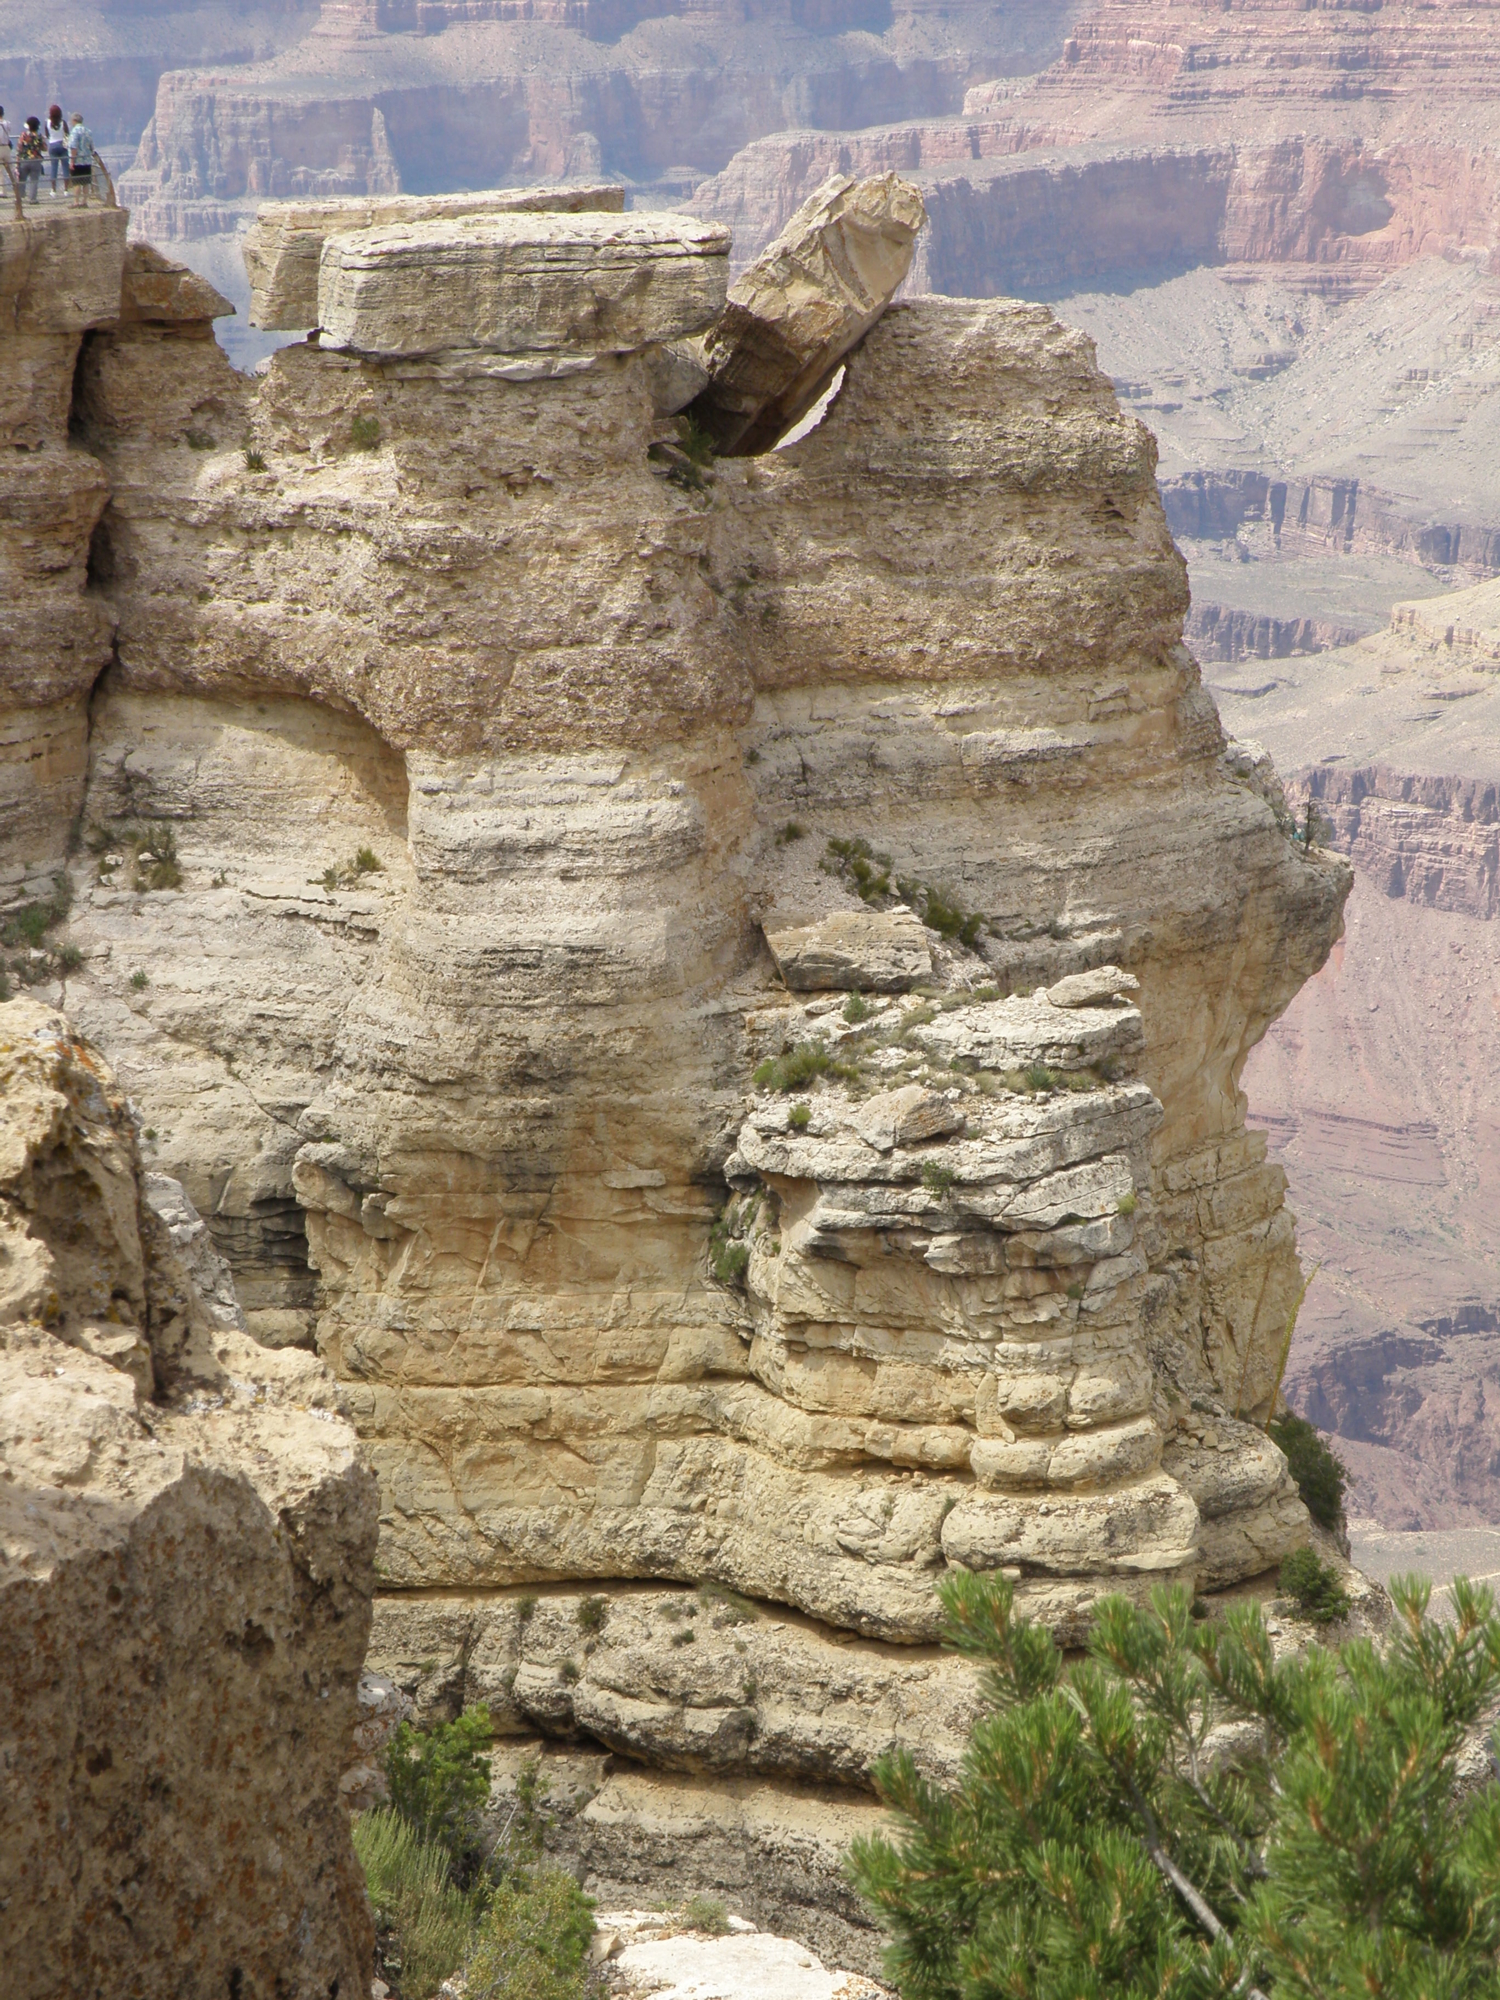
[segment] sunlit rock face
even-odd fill
[[[670,220],[656,215],[639,296],[664,308],[631,330],[511,355],[433,281],[431,351],[292,345],[254,382],[233,375],[199,320],[98,326],[75,373],[72,450],[107,501],[67,605],[113,638],[113,664],[92,692],[87,759],[44,826],[78,815],[67,993],[239,1271],[249,1325],[268,1342],[315,1342],[343,1384],[383,1490],[381,1569],[391,1591],[491,1593],[533,1582],[713,1581],[882,1642],[930,1640],[946,1567],[1003,1568],[1059,1631],[1076,1632],[1100,1590],[1261,1571],[1304,1531],[1279,1455],[1260,1440],[1300,1279],[1281,1175],[1243,1124],[1240,1066],[1338,934],[1347,866],[1293,845],[1273,774],[1230,757],[1181,632],[1188,591],[1156,491],[1150,434],[1121,411],[1088,343],[1039,306],[922,297],[875,319],[818,426],[784,450],[715,461],[654,412],[658,351],[711,318],[702,286],[656,288]],[[326,242],[318,272],[378,266],[401,229],[380,223]],[[441,223],[472,247],[496,234],[484,217]],[[1229,1441],[1210,1463],[1197,1443],[1206,1409]],[[86,676],[48,697],[81,718]],[[581,213],[578,240],[619,219]]]

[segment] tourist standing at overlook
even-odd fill
[[[4,114],[4,107],[0,104],[0,149],[9,161],[12,150],[12,140],[10,130]]]
[[[81,114],[75,114],[68,139],[69,183],[85,200],[93,181],[94,154],[92,136]]]
[[[34,115],[28,117],[20,137],[18,152],[19,180],[19,194],[24,199],[29,183],[30,191],[29,199],[33,205],[37,202],[47,149],[39,118]]]
[[[51,190],[54,195],[58,192],[59,172],[65,172],[68,155],[68,128],[60,107],[54,103],[48,110],[44,135],[46,143]]]

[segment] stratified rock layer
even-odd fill
[[[1279,1176],[1241,1120],[1240,1064],[1336,935],[1348,869],[1293,844],[1274,778],[1231,760],[1181,634],[1187,588],[1156,494],[1150,435],[1121,411],[1086,342],[1037,306],[927,299],[892,307],[866,334],[822,423],[785,451],[701,465],[661,456],[649,347],[544,365],[473,348],[389,361],[291,346],[249,385],[206,342],[132,326],[92,338],[77,383],[74,430],[110,487],[93,566],[119,658],[94,695],[74,912],[69,1000],[110,1049],[244,1280],[251,1327],[317,1343],[343,1381],[383,1487],[383,1569],[393,1592],[503,1591],[528,1582],[716,1582],[883,1642],[928,1642],[947,1566],[1005,1567],[1056,1629],[1077,1634],[1100,1590],[1263,1569],[1306,1530],[1277,1453],[1257,1443],[1300,1279]],[[1245,1475],[1194,1458],[1183,1427],[1209,1412]]]
[[[194,1214],[174,1180],[141,1177],[133,1124],[107,1067],[61,1016],[23,999],[0,1006],[0,1767],[0,1934],[7,1994],[21,2000],[130,1993],[151,2000],[236,1993],[304,2000],[368,1990],[373,1939],[339,1788],[356,1714],[355,1691],[368,1632],[376,1499],[328,1375],[309,1355],[271,1356],[245,1336]],[[193,1271],[207,1274],[220,1295],[203,1295]]]
[[[318,324],[318,285],[321,254],[329,236],[404,223],[512,212],[619,212],[623,207],[623,190],[615,186],[551,189],[509,189],[425,199],[407,196],[263,205],[243,241],[243,257],[251,283],[250,317],[254,326],[304,330]]]

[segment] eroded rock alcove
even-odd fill
[[[268,215],[256,242],[263,313],[324,329],[241,379],[210,337],[219,301],[96,211],[47,220],[44,255],[85,260],[98,282],[66,312],[8,255],[1,275],[34,371],[7,384],[9,433],[56,508],[7,550],[26,618],[9,650],[5,845],[17,894],[73,890],[33,969],[107,1052],[141,1111],[150,1159],[180,1177],[236,1269],[251,1329],[273,1346],[316,1347],[342,1384],[383,1495],[374,1656],[440,1705],[484,1693],[503,1729],[569,1732],[678,1772],[863,1783],[870,1757],[923,1713],[937,1766],[962,1735],[966,1697],[930,1649],[944,1566],[1006,1567],[1037,1612],[1074,1634],[1098,1593],[1178,1576],[1210,1589],[1267,1569],[1307,1528],[1265,1421],[1300,1280],[1282,1178],[1244,1123],[1243,1060],[1338,935],[1347,866],[1293,845],[1273,772],[1229,750],[1182,636],[1187,584],[1157,497],[1151,435],[1120,410],[1087,342],[1038,305],[887,296],[896,183],[871,210],[830,192],[760,296],[801,302],[841,271],[814,350],[765,351],[734,385],[736,438],[756,393],[792,422],[842,360],[843,382],[817,426],[785,448],[712,459],[676,413],[725,408],[691,343],[724,308],[728,233],[684,218],[622,215],[603,193]],[[792,1620],[796,1642],[728,1635],[723,1674],[684,1676],[671,1643],[687,1586],[735,1592]]]

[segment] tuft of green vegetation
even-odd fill
[[[1081,1301],[1085,1293],[1085,1287],[1081,1282],[1075,1281],[1066,1286],[1066,1296],[1073,1301]]]
[[[70,943],[62,948],[58,955],[59,965],[65,974],[78,971],[84,963],[83,951],[76,945]]]
[[[714,1622],[719,1625],[740,1625],[754,1622],[757,1616],[756,1608],[747,1598],[722,1584],[709,1579],[697,1587],[697,1597],[705,1610],[712,1609],[716,1614]]]
[[[132,989],[138,992],[145,990],[149,983],[148,976],[144,970],[139,969],[132,973],[129,983]]]
[[[708,1249],[710,1271],[719,1283],[732,1287],[742,1286],[750,1259],[750,1248],[743,1238],[753,1224],[760,1207],[760,1196],[753,1196],[747,1201],[737,1196],[731,1198],[716,1218],[710,1233]]]
[[[355,1851],[365,1874],[382,1968],[398,1980],[402,2000],[430,2000],[444,1981],[461,1968],[467,1956],[485,1900],[484,1889],[462,1890],[453,1880],[449,1854],[441,1842],[425,1840],[415,1827],[394,1810],[379,1809],[356,1816],[352,1830]]]
[[[696,1629],[690,1625],[686,1625],[674,1634],[671,1643],[675,1648],[696,1642]]]
[[[855,990],[848,996],[842,1011],[842,1016],[846,1024],[855,1025],[871,1017],[875,1010],[859,991]]]
[[[1335,1622],[1347,1616],[1352,1606],[1337,1571],[1308,1545],[1288,1553],[1281,1563],[1278,1578],[1280,1589],[1310,1618],[1319,1625]]]
[[[184,441],[190,449],[200,452],[210,451],[216,448],[216,440],[212,434],[199,428],[188,428],[184,434]]]
[[[517,1600],[516,1607],[519,1625],[523,1631],[537,1610],[538,1600],[536,1596],[528,1594]]]
[[[576,1620],[581,1630],[594,1636],[602,1631],[607,1621],[609,1607],[607,1599],[601,1595],[590,1595],[581,1600],[576,1611]]]
[[[1283,1417],[1273,1419],[1267,1426],[1268,1434],[1284,1453],[1297,1488],[1312,1518],[1322,1526],[1336,1532],[1343,1522],[1343,1498],[1348,1476],[1346,1468],[1312,1424],[1289,1410]]]
[[[574,1685],[582,1678],[582,1670],[578,1662],[572,1658],[567,1658],[559,1670],[561,1678],[566,1685]]]
[[[788,1124],[794,1131],[805,1131],[809,1125],[811,1118],[811,1107],[805,1103],[799,1103],[791,1108],[788,1114]]]
[[[1136,1193],[1132,1190],[1121,1196],[1116,1205],[1118,1214],[1123,1217],[1133,1216],[1137,1212],[1138,1202]]]
[[[351,443],[357,451],[371,452],[379,448],[381,437],[381,427],[377,417],[366,413],[352,417],[350,428]]]
[[[1023,1073],[1024,1085],[1027,1090],[1034,1093],[1049,1093],[1063,1087],[1064,1080],[1061,1074],[1040,1063],[1028,1066]]]
[[[957,1178],[955,1171],[930,1160],[922,1166],[922,1185],[930,1192],[940,1197],[945,1197]]]
[[[776,836],[776,845],[781,846],[790,844],[805,838],[806,828],[794,820],[789,820],[779,831]]]
[[[572,1877],[559,1870],[539,1870],[525,1877],[500,1884],[493,1893],[464,1968],[468,2000],[584,2000],[593,1985],[588,1976],[588,1954],[594,1931],[594,1903]]]
[[[97,879],[107,886],[113,884],[116,872],[122,865],[128,869],[127,884],[135,893],[181,889],[183,879],[178,856],[175,830],[171,823],[160,819],[135,822],[120,826],[94,826],[87,843],[97,858]]]
[[[689,415],[684,414],[677,417],[676,426],[679,445],[686,456],[698,468],[707,468],[712,464],[716,454],[715,442],[710,433]]]
[[[384,1762],[392,1810],[415,1829],[424,1841],[436,1843],[445,1851],[459,1880],[467,1885],[482,1858],[481,1813],[490,1792],[490,1767],[486,1754],[492,1735],[491,1719],[484,1705],[475,1705],[453,1721],[421,1730],[403,1721],[391,1739]]]
[[[359,886],[362,877],[371,873],[384,872],[384,865],[372,849],[363,845],[349,862],[328,866],[317,880],[327,892]]]
[[[823,864],[826,872],[843,875],[866,903],[877,901],[890,893],[891,856],[874,852],[867,841],[861,838],[845,839],[829,838]]]
[[[784,1055],[764,1061],[753,1072],[753,1083],[757,1089],[784,1092],[797,1090],[817,1077],[830,1076],[846,1079],[857,1078],[858,1072],[854,1066],[836,1061],[825,1046],[816,1042],[803,1042]]]
[[[981,914],[965,912],[959,904],[944,892],[929,885],[925,889],[921,914],[926,925],[946,938],[955,939],[966,947],[973,948],[984,925],[984,919]]]
[[[987,983],[973,989],[970,997],[974,1002],[987,1003],[996,1001],[1001,997],[998,986]]]
[[[253,473],[264,473],[267,469],[267,462],[263,454],[258,448],[246,447],[243,452],[244,462],[247,470]]]
[[[717,1936],[726,1934],[729,1929],[728,1915],[724,1904],[717,1899],[700,1892],[695,1894],[682,1906],[681,1915],[684,1923],[692,1929]]]
[[[151,1127],[146,1127],[142,1135],[146,1141],[154,1143],[158,1136],[155,1128]]]

